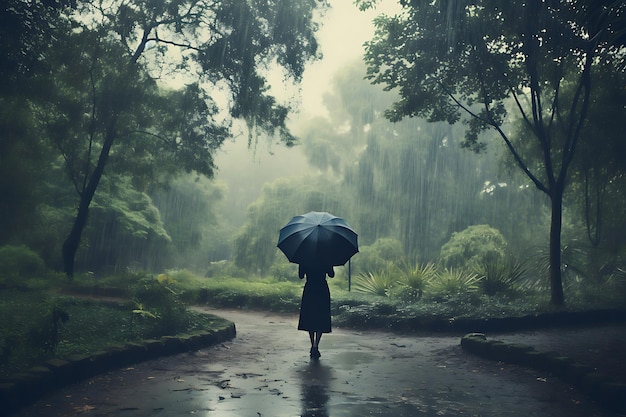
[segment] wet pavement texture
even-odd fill
[[[572,359],[579,364],[591,367],[600,373],[607,375],[617,382],[626,384],[626,323],[614,323],[592,326],[563,328],[556,330],[545,330],[488,335],[490,339],[502,341],[508,343],[522,344],[532,346],[535,350],[545,352],[551,351],[560,353]]]
[[[319,361],[310,361],[308,334],[296,330],[297,316],[233,310],[206,310],[236,323],[237,337],[231,341],[199,351],[143,362],[131,367],[110,372],[60,389],[18,412],[16,417],[112,416],[133,417],[156,416],[274,417],[309,416],[343,417],[354,416],[472,416],[613,417],[617,414],[606,411],[571,386],[538,371],[478,358],[461,350],[460,343],[461,335],[404,335],[375,331],[361,332],[335,328],[331,334],[324,335],[320,345],[322,356]],[[551,337],[560,331],[493,336],[499,340],[556,347],[572,339]],[[619,329],[612,340],[622,341]]]

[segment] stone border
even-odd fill
[[[544,352],[535,350],[533,347],[521,344],[515,344],[494,340],[488,340],[483,333],[471,333],[464,336],[461,340],[461,345],[464,350],[476,355],[487,359],[519,365],[543,371],[553,375],[572,385],[606,408],[621,413],[626,413],[626,384],[617,382],[607,375],[601,373],[590,367],[576,363],[573,359],[551,351]]]
[[[582,311],[562,311],[506,317],[477,318],[460,316],[456,317],[430,317],[426,316],[406,317],[393,313],[387,314],[371,310],[355,313],[348,308],[346,312],[340,313],[333,318],[336,324],[350,328],[365,330],[376,329],[411,333],[424,331],[429,332],[505,332],[529,330],[541,328],[560,328],[564,326],[579,325],[595,325],[599,323],[619,323],[626,322],[626,309],[605,309]],[[342,320],[342,314],[347,315]]]
[[[231,339],[236,336],[235,323],[230,323],[218,329],[174,336],[166,336],[159,339],[144,340],[111,347],[106,350],[88,355],[74,355],[64,359],[54,358],[41,365],[11,376],[10,378],[0,380],[0,404],[2,404],[2,412],[9,414],[28,404],[32,404],[43,396],[63,386],[68,385],[104,372],[152,359],[205,348]]]

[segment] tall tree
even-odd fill
[[[589,109],[593,75],[599,71],[613,71],[617,65],[622,65],[625,3],[614,0],[598,2],[563,0],[538,0],[502,2],[494,0],[469,1],[463,0],[408,1],[400,0],[405,12],[396,16],[382,16],[376,20],[376,35],[365,47],[369,78],[375,83],[382,83],[390,90],[397,90],[401,97],[387,112],[388,119],[399,120],[406,116],[420,116],[432,121],[455,123],[462,120],[466,123],[466,146],[478,151],[484,147],[478,136],[483,130],[494,129],[503,140],[518,166],[537,187],[549,197],[551,205],[550,248],[551,302],[556,305],[564,304],[561,268],[562,203],[570,165],[574,156]],[[524,155],[509,134],[505,124],[509,112],[513,112],[524,121],[531,133],[524,141],[532,141],[541,154],[541,170],[532,170],[532,156]],[[565,97],[560,92],[570,83],[574,93]],[[362,7],[370,7],[376,1],[360,1]]]
[[[59,30],[57,79],[62,81],[51,95],[52,108],[42,111],[47,128],[62,154],[79,197],[76,218],[63,247],[64,270],[68,276],[73,276],[75,256],[88,218],[89,208],[109,160],[116,156],[119,166],[134,150],[141,149],[158,161],[160,156],[169,155],[169,166],[210,176],[213,172],[212,152],[225,140],[227,123],[219,121],[224,114],[245,120],[251,132],[258,131],[279,136],[287,144],[293,144],[294,138],[285,126],[288,108],[280,104],[269,94],[264,72],[271,64],[278,64],[297,82],[300,78],[307,60],[316,56],[315,25],[312,19],[313,10],[325,4],[314,0],[276,1],[241,0],[217,3],[209,0],[99,1],[82,2],[77,13],[72,14],[72,30]],[[169,95],[159,92],[155,79],[190,73],[192,82],[183,91]],[[221,102],[210,94],[224,91],[226,96]]]
[[[52,152],[42,139],[41,133],[35,129],[36,121],[31,109],[29,100],[38,95],[39,87],[33,80],[33,74],[49,71],[48,57],[51,43],[51,29],[59,18],[64,7],[69,6],[70,1],[61,0],[57,1],[33,2],[22,0],[5,0],[0,8],[0,244],[19,239],[34,221],[37,206],[36,201],[41,191],[37,187],[37,182],[49,162]]]
[[[626,105],[626,89],[614,87],[626,85],[626,73],[604,74],[595,78],[595,88],[591,98],[592,103],[587,121],[582,134],[594,137],[594,141],[581,142],[580,150],[573,162],[572,171],[572,183],[574,204],[578,205],[586,226],[587,236],[592,247],[602,247],[612,254],[617,254],[626,241],[624,234],[626,223],[623,217],[623,207],[626,202],[625,190],[626,184],[626,161],[623,156],[626,152],[626,143],[623,136],[626,125],[625,111]]]

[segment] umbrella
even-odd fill
[[[343,219],[326,212],[312,212],[293,217],[280,231],[277,247],[286,255],[290,262],[302,265],[319,266],[333,266],[344,265],[358,250],[357,235]]]

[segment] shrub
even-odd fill
[[[232,261],[223,260],[221,261],[211,262],[204,276],[210,278],[217,277],[244,277],[248,275],[248,273],[245,269],[238,266]]]
[[[49,273],[43,261],[38,254],[25,246],[20,246],[9,245],[0,247],[0,287],[13,288],[27,288],[33,284],[34,279],[45,279]]]
[[[453,233],[449,241],[442,246],[440,253],[440,260],[443,265],[450,268],[467,267],[474,267],[482,263],[487,259],[502,258],[506,255],[507,242],[498,230],[487,225],[473,225],[460,232]]]
[[[164,279],[162,283],[150,276],[146,276],[139,280],[132,292],[132,297],[135,303],[135,307],[133,310],[133,317],[141,318],[158,319],[158,324],[155,328],[155,335],[162,335],[175,334],[178,329],[188,326],[187,320],[186,307],[172,287],[175,283],[173,280]]]
[[[366,273],[376,271],[384,270],[399,262],[404,258],[403,247],[402,243],[398,239],[384,238],[376,240],[371,246],[361,246],[360,251],[356,256],[356,258],[352,265],[356,273]]]
[[[290,281],[299,282],[300,280],[298,273],[298,267],[296,264],[285,262],[275,263],[270,269],[270,275],[278,281]]]

